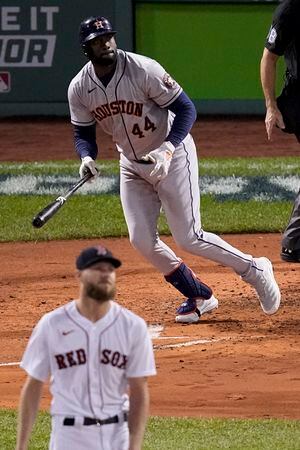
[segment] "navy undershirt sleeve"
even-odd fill
[[[170,141],[176,148],[180,144],[187,135],[192,127],[197,117],[196,109],[193,103],[187,95],[183,91],[178,98],[172,103],[167,108],[174,113],[175,117],[169,134],[166,139],[166,141]]]
[[[98,149],[96,141],[96,124],[89,126],[84,126],[86,127],[74,125],[74,134],[75,148],[77,153],[81,159],[86,156],[89,156],[95,160],[98,153]]]

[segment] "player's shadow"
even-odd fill
[[[233,319],[211,319],[207,318],[209,319],[200,319],[200,320],[197,324],[197,325],[206,324],[220,324],[225,323],[239,325],[239,323],[242,327],[243,322],[239,320]]]

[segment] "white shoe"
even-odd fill
[[[206,299],[188,299],[183,302],[177,310],[177,314],[175,320],[178,323],[195,323],[199,322],[201,316],[206,313],[211,313],[214,309],[218,308],[218,300],[212,295],[209,299],[205,300]]]
[[[274,276],[271,261],[264,257],[259,258],[254,258],[257,267],[255,277],[252,279],[243,278],[244,280],[249,282],[255,289],[258,295],[260,302],[261,307],[265,314],[271,315],[276,313],[278,310],[280,305],[281,295],[280,290]]]

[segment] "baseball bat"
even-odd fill
[[[89,172],[66,192],[65,195],[59,197],[49,204],[43,209],[34,217],[32,221],[32,225],[36,228],[40,228],[50,219],[55,215],[60,208],[64,205],[68,198],[84,184],[90,179],[93,175]]]

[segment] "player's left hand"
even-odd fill
[[[159,180],[164,179],[168,174],[169,169],[175,148],[171,142],[166,141],[158,148],[150,152],[141,158],[145,161],[152,161],[155,165],[154,169],[151,171],[150,176],[156,175]]]

